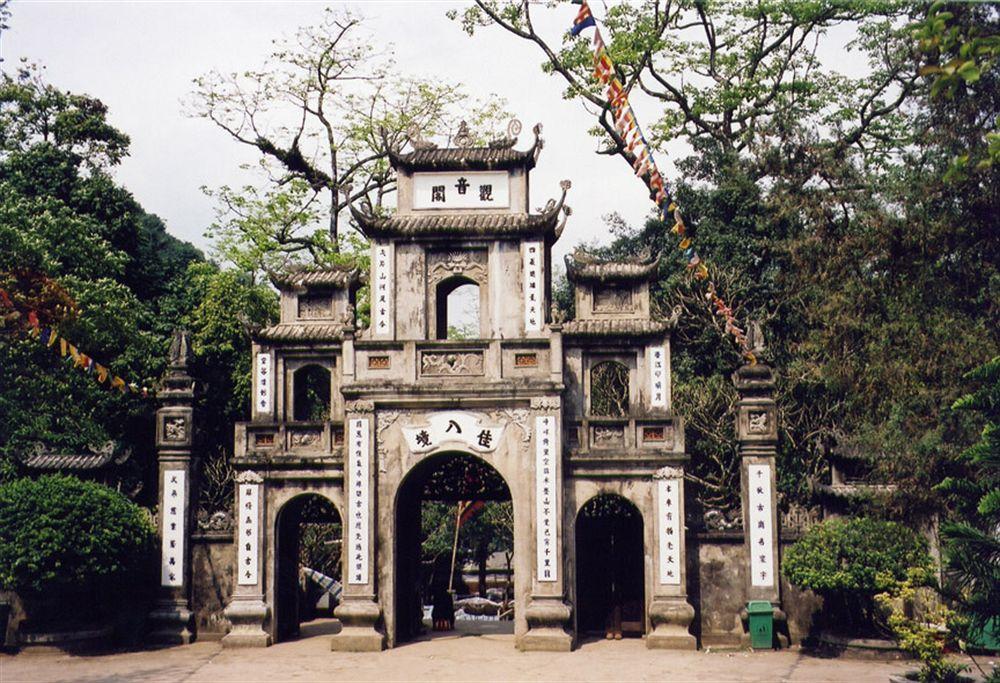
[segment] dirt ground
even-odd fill
[[[794,649],[776,652],[696,652],[646,651],[642,639],[588,642],[572,653],[522,653],[514,650],[512,634],[441,634],[377,654],[332,653],[329,648],[330,623],[316,622],[304,625],[299,639],[259,650],[223,650],[218,642],[199,642],[189,646],[92,656],[73,656],[57,653],[27,653],[0,656],[0,683],[27,681],[71,681],[79,683],[109,683],[115,681],[213,682],[218,681],[449,681],[768,681],[877,681],[887,683],[889,675],[914,668],[912,663],[816,658]]]

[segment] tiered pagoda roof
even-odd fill
[[[573,283],[586,283],[621,284],[652,280],[656,277],[661,257],[659,253],[652,255],[645,253],[629,259],[615,260],[602,260],[582,250],[578,249],[565,257],[568,280]]]

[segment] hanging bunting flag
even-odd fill
[[[674,221],[671,231],[681,239],[679,246],[688,261],[687,268],[697,280],[708,280],[706,298],[716,309],[716,314],[725,318],[725,331],[734,338],[741,348],[744,358],[752,365],[756,363],[756,358],[750,349],[745,333],[737,324],[732,310],[717,293],[714,282],[709,280],[710,274],[708,267],[693,248],[691,237],[687,235],[686,225],[675,202],[671,198],[669,188],[654,160],[651,148],[644,136],[628,100],[628,93],[615,76],[614,64],[608,53],[606,44],[597,26],[586,0],[573,0],[574,4],[580,4],[580,9],[569,32],[575,37],[588,27],[594,27],[593,47],[594,79],[607,86],[605,95],[610,108],[613,112],[614,127],[620,135],[626,151],[634,156],[632,165],[636,175],[644,180],[651,197],[661,212],[664,222]]]
[[[574,21],[573,26],[569,32],[574,36],[578,36],[585,28],[597,26],[595,20],[585,0],[583,0],[579,11]]]

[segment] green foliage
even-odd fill
[[[857,518],[852,520],[831,519],[813,527],[784,554],[782,569],[785,577],[796,586],[824,594],[859,594],[872,595],[886,590],[906,578],[908,570],[929,565],[925,542],[907,527],[897,523],[866,518]]]
[[[951,3],[940,0],[930,6],[925,17],[913,25],[913,34],[927,63],[920,69],[920,74],[931,78],[930,96],[950,101],[980,96],[991,87],[991,73],[1000,55],[1000,35],[996,10],[986,3],[980,5]],[[952,159],[945,179],[964,179],[971,173],[988,169],[1000,160],[1000,118],[996,118],[995,112],[982,134],[965,139],[961,150]]]
[[[955,646],[954,628],[959,620],[958,615],[943,604],[937,604],[932,608],[925,608],[919,617],[913,615],[915,604],[919,596],[918,589],[934,584],[931,575],[923,569],[915,569],[910,571],[905,579],[894,583],[884,592],[877,595],[876,600],[880,608],[888,614],[887,621],[901,649],[922,662],[918,680],[929,683],[955,683],[962,680],[961,673],[969,667],[949,660],[945,655],[947,648]]]
[[[0,586],[23,594],[53,597],[85,596],[89,593],[125,585],[142,570],[154,549],[155,531],[146,512],[119,493],[104,486],[63,475],[48,475],[35,479],[20,479],[0,485]]]
[[[929,570],[931,563],[924,540],[907,527],[897,523],[862,517],[848,520],[831,519],[814,526],[797,542],[786,551],[782,559],[782,573],[789,582],[801,588],[812,590],[825,598],[824,607],[833,623],[843,630],[878,628],[878,616],[875,610],[875,595],[893,589],[906,578],[911,570]]]
[[[945,479],[938,487],[951,502],[950,519],[941,526],[945,541],[944,551],[948,569],[949,587],[953,589],[953,597],[969,617],[973,628],[981,629],[1000,618],[1000,539],[996,534],[1000,523],[1000,355],[965,375],[965,380],[980,384],[976,390],[961,397],[953,405],[953,409],[978,413],[985,419],[980,440],[960,454],[959,460],[966,471]]]

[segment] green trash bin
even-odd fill
[[[750,601],[747,605],[751,647],[755,649],[773,649],[773,609],[770,601]]]

